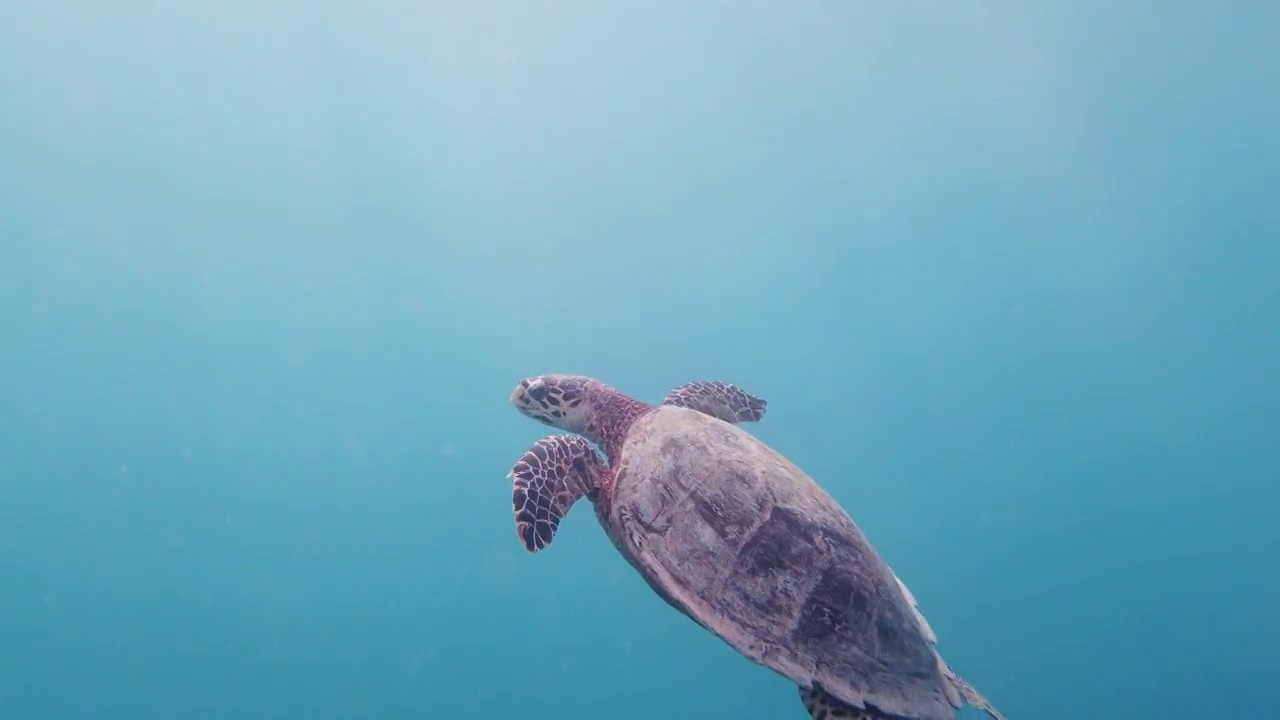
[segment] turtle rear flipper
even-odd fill
[[[945,673],[967,704],[985,713],[993,720],[1005,720],[1003,714],[998,711],[991,702],[972,685],[957,674],[950,667],[944,663]]]
[[[812,720],[894,720],[894,717],[870,708],[858,709],[847,704],[819,689],[800,687],[800,693],[801,699]]]
[[[986,697],[971,684],[962,678],[938,655],[939,669],[963,702],[986,713],[993,720],[1006,720],[1003,716]],[[894,572],[894,577],[905,598],[911,607],[922,632],[928,641],[936,647],[937,637],[927,620],[920,611],[918,602],[911,591]]]
[[[573,435],[554,435],[541,438],[517,461],[508,475],[513,481],[513,510],[518,536],[527,551],[537,552],[550,544],[562,519],[576,501],[597,487],[601,476],[607,469],[590,443],[582,437]]]
[[[734,385],[716,381],[696,381],[679,386],[671,391],[663,401],[661,405],[681,407],[698,411],[732,424],[758,421],[762,419],[766,411],[766,401],[745,391]]]

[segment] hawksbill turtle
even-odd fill
[[[648,405],[588,376],[551,374],[526,378],[515,388],[510,400],[522,414],[569,433],[542,437],[515,463],[510,473],[516,534],[527,551],[535,553],[549,547],[562,520],[576,501],[586,496],[613,545],[663,600],[754,662],[778,672],[798,685],[801,702],[813,720],[948,720],[967,703],[999,720],[1003,717],[982,694],[955,673],[936,650],[936,637],[907,587],[888,566],[837,502],[797,466],[737,425],[764,417],[766,401],[724,382],[692,382],[673,389],[658,406]]]

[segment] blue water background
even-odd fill
[[[586,506],[576,508],[547,552],[529,557],[515,542],[506,470],[545,429],[516,414],[506,399],[520,377],[547,371],[590,373],[650,402],[688,379],[727,379],[769,399],[770,416],[751,430],[799,463],[841,501],[919,598],[947,658],[1013,719],[1277,717],[1280,393],[1280,93],[1275,93],[1280,7],[1263,3],[979,2],[445,2],[236,0],[166,4],[49,0],[0,6],[0,717],[6,720],[206,720],[804,718],[792,685],[742,658],[660,602],[609,545]]]

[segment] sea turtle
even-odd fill
[[[591,377],[553,374],[526,378],[515,388],[510,400],[523,415],[571,433],[540,438],[512,467],[513,509],[518,538],[529,553],[546,549],[571,506],[585,495],[613,544],[661,598],[752,661],[768,667],[798,684],[802,703],[813,720],[945,720],[968,702],[998,720],[1003,717],[984,697],[952,671],[935,649],[936,638],[911,594],[832,497],[794,464],[736,425],[762,419],[767,402],[724,382],[694,382],[674,388],[658,407],[636,400]],[[609,458],[602,461],[592,442]]]

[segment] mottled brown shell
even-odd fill
[[[815,685],[855,707],[873,706],[895,716],[933,720],[954,719],[958,698],[944,677],[941,662],[895,576],[841,507],[798,467],[742,429],[693,410],[665,406],[636,420],[623,445],[607,523],[620,550],[661,597],[750,659],[771,668],[805,688]]]

